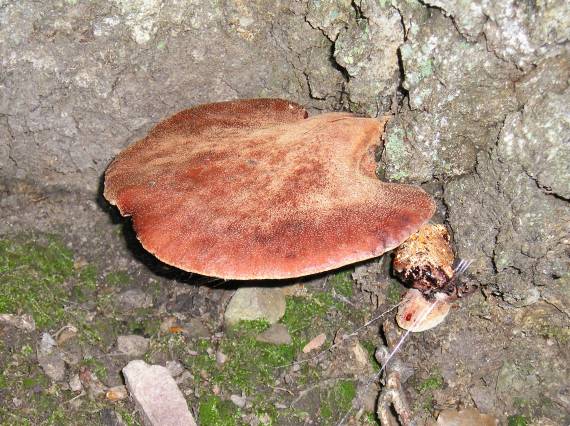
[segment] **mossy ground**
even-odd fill
[[[29,234],[0,238],[0,313],[29,314],[34,318],[37,330],[29,332],[0,324],[0,424],[31,425],[103,425],[105,414],[116,413],[129,425],[140,424],[132,401],[109,402],[102,395],[91,397],[72,392],[67,383],[72,376],[86,370],[108,387],[122,384],[120,369],[129,361],[116,355],[115,345],[118,334],[138,334],[150,339],[150,349],[144,357],[148,362],[162,364],[169,360],[180,361],[192,377],[179,384],[201,425],[232,425],[261,424],[296,425],[311,420],[321,424],[334,424],[350,406],[356,383],[354,379],[378,370],[373,354],[380,341],[377,327],[371,327],[368,334],[359,336],[360,344],[367,350],[372,369],[369,373],[345,374],[354,363],[340,350],[327,353],[318,360],[309,360],[315,354],[302,354],[302,347],[317,334],[326,333],[325,349],[336,336],[354,330],[370,318],[370,306],[362,301],[367,298],[352,283],[349,270],[342,270],[315,284],[306,284],[304,294],[288,297],[285,316],[281,320],[292,337],[292,344],[277,346],[259,342],[254,338],[270,325],[261,321],[242,323],[229,331],[222,328],[224,300],[220,295],[232,293],[216,283],[210,287],[195,285],[187,277],[169,272],[163,276],[149,269],[138,259],[103,255],[111,244],[117,253],[124,249],[122,233],[108,233],[100,252],[91,256],[80,244],[51,235]],[[415,413],[430,420],[445,401],[471,401],[468,391],[474,384],[467,381],[452,386],[445,378],[452,367],[457,377],[476,377],[480,369],[492,364],[494,369],[481,373],[486,378],[499,377],[504,401],[496,402],[505,415],[502,420],[513,425],[531,424],[541,417],[562,419],[556,395],[542,389],[557,383],[565,364],[562,350],[569,343],[566,323],[551,305],[540,304],[517,311],[504,325],[500,321],[506,314],[493,301],[474,295],[437,330],[409,338],[414,341],[404,348],[404,360],[414,367],[416,373],[406,384]],[[36,351],[42,332],[55,336],[58,330],[70,325],[77,329],[77,335],[60,346],[67,354],[77,358],[66,365],[66,380],[55,384],[39,366]],[[211,333],[205,337],[193,337],[161,329],[161,324],[173,314],[180,318],[201,318]],[[142,291],[153,299],[153,307],[125,309],[118,296],[130,288]],[[447,344],[464,338],[465,332],[490,328],[483,343]],[[388,305],[396,304],[404,288],[391,281],[383,293]],[[239,408],[230,401],[230,395],[247,396],[245,407]],[[509,340],[492,337],[510,335],[513,322],[524,332]],[[378,424],[375,415],[369,412],[359,419],[362,424]],[[485,349],[485,364],[478,364],[480,355],[470,355]],[[174,301],[183,296],[189,301],[179,309]],[[216,351],[226,355],[226,362],[221,364],[216,361]],[[560,355],[539,358],[538,353],[547,352]],[[504,344],[519,347],[505,353]],[[441,356],[441,347],[446,347],[446,357]],[[508,371],[504,365],[519,366]],[[490,323],[486,318],[500,319]]]
[[[296,360],[307,356],[302,354],[302,347],[319,332],[326,332],[329,344],[337,329],[350,330],[359,325],[365,313],[350,308],[348,302],[355,292],[349,269],[329,276],[325,288],[308,288],[305,295],[288,297],[286,312],[281,321],[287,328],[292,338],[290,345],[274,345],[257,341],[256,336],[270,326],[266,321],[243,322],[221,334],[208,338],[188,338],[182,334],[160,332],[161,316],[155,307],[134,309],[127,312],[117,303],[117,295],[135,284],[130,272],[121,268],[113,270],[77,257],[59,237],[47,235],[21,235],[0,240],[0,275],[4,288],[0,296],[0,313],[29,314],[34,318],[37,329],[33,334],[12,330],[9,338],[0,342],[0,424],[101,424],[101,413],[109,409],[119,413],[127,424],[139,424],[130,400],[113,403],[100,396],[95,398],[81,397],[69,390],[66,382],[54,383],[45,375],[36,358],[36,349],[41,333],[48,332],[53,336],[64,326],[71,325],[77,329],[77,335],[66,349],[81,356],[75,365],[67,365],[67,378],[86,369],[105,384],[117,384],[120,367],[105,354],[112,352],[118,334],[138,334],[149,338],[152,346],[144,358],[150,362],[167,359],[180,360],[195,380],[181,386],[201,425],[246,425],[255,417],[260,424],[294,424],[307,414],[295,409],[275,409],[275,402],[287,406],[298,392],[315,385],[329,376],[314,363],[303,363],[295,374],[295,384],[282,384],[288,389],[286,393],[274,391],[275,383],[281,375],[290,370]],[[332,424],[341,412],[349,408],[356,389],[353,380],[341,380],[333,386],[320,391],[313,412],[319,412],[326,423]],[[228,399],[232,395],[247,395],[247,407],[239,408]],[[157,299],[162,289],[156,284],[147,284],[143,289]],[[216,362],[216,351],[226,355],[226,363]]]
[[[118,326],[114,321],[107,319],[100,324],[87,319],[86,312],[80,304],[93,299],[100,290],[101,283],[94,265],[80,265],[75,262],[73,253],[58,237],[51,235],[20,235],[13,238],[0,240],[0,280],[2,284],[0,295],[0,313],[20,315],[25,314],[31,315],[37,328],[35,333],[15,332],[1,335],[0,348],[0,424],[24,425],[99,424],[99,411],[107,408],[126,411],[123,403],[112,404],[104,400],[93,400],[85,399],[80,410],[73,410],[69,402],[77,395],[69,390],[67,386],[53,383],[38,364],[36,357],[36,346],[42,332],[54,333],[66,324],[74,324],[78,329],[78,340],[82,346],[102,347],[106,344],[102,328]],[[101,379],[105,379],[107,374],[104,361],[85,357],[77,367],[88,367]]]

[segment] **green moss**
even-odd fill
[[[146,336],[153,336],[158,334],[160,327],[160,320],[152,316],[153,312],[152,308],[140,308],[135,311],[134,316],[129,319],[126,324],[126,329],[129,334],[138,334]]]
[[[333,308],[340,311],[346,311],[348,308],[345,303],[338,299],[334,297],[332,293],[327,291],[322,291],[324,292],[319,292],[313,295],[313,300],[323,308],[324,308],[324,312],[327,312]]]
[[[368,425],[381,426],[381,424],[376,414],[374,413],[368,412],[370,413],[365,413],[362,418],[363,425]]]
[[[356,387],[353,381],[347,380],[341,380],[321,395],[320,416],[324,424],[330,424],[333,418],[340,417],[351,408],[352,401],[356,395]]]
[[[395,280],[390,280],[386,292],[386,299],[389,304],[393,305],[397,304],[401,301],[403,290],[403,286]]]
[[[24,344],[20,350],[20,352],[23,356],[28,357],[32,356],[34,354],[34,350],[31,346],[26,344],[25,346]]]
[[[527,426],[528,422],[528,421],[525,416],[519,415],[512,415],[508,417],[508,426]]]
[[[369,340],[362,340],[360,343],[367,352],[369,357],[370,363],[374,369],[375,371],[379,371],[381,367],[381,366],[376,359],[375,355],[376,349],[376,344],[373,342]]]
[[[121,287],[126,285],[131,282],[131,277],[127,272],[123,271],[114,271],[108,273],[105,278],[107,284],[113,287]]]
[[[115,411],[119,414],[124,422],[127,426],[138,426],[141,424],[137,419],[134,414],[134,413],[118,405],[115,406]]]
[[[442,376],[436,373],[432,375],[419,384],[415,389],[420,393],[424,393],[443,388],[444,381]]]
[[[258,384],[267,385],[273,383],[276,369],[280,366],[293,363],[296,352],[293,345],[277,345],[256,341],[256,336],[270,326],[266,321],[245,321],[240,323],[228,333],[228,338],[221,341],[219,348],[228,358],[226,363],[221,367],[221,371],[214,377],[214,381],[220,384],[228,384],[235,389],[243,390],[247,393],[252,393]]]
[[[50,328],[61,322],[64,316],[64,306],[67,296],[66,281],[74,274],[72,253],[57,239],[52,236],[38,238],[32,237],[22,240],[0,240],[0,280],[2,284],[2,291],[0,295],[0,313],[28,313],[32,315],[39,329]]]
[[[24,377],[22,380],[22,387],[25,389],[32,389],[37,386],[47,386],[49,383],[49,381],[45,374],[39,372],[39,371],[34,374],[35,375],[31,375],[28,377]]]
[[[223,401],[217,396],[210,396],[200,402],[198,412],[199,424],[203,426],[226,426],[239,425],[238,421],[240,417],[239,409],[229,401]]]
[[[286,303],[286,310],[281,322],[286,325],[288,330],[292,337],[302,331],[310,327],[315,317],[325,315],[327,307],[320,303],[317,303],[309,298],[301,297],[288,297]]]
[[[353,294],[353,288],[354,284],[352,280],[352,270],[347,270],[345,271],[338,272],[329,278],[329,282],[334,290],[339,294],[346,297],[351,297]]]
[[[570,328],[566,327],[558,326],[550,324],[544,324],[540,329],[541,334],[546,338],[553,339],[557,341],[561,344],[567,344],[570,340]]]
[[[93,265],[87,265],[81,269],[79,273],[79,277],[81,282],[83,286],[94,290],[97,286],[97,268]]]
[[[211,381],[235,393],[244,391],[248,394],[253,394],[258,386],[266,386],[273,383],[276,369],[281,366],[292,363],[295,357],[296,351],[294,345],[275,345],[257,341],[256,336],[270,326],[265,320],[243,321],[230,329],[219,343],[218,348],[227,358],[223,365],[218,365],[213,352],[207,353],[212,343],[202,338],[194,349],[199,354],[185,357],[184,364],[195,374],[201,374],[205,373],[209,376]]]
[[[107,378],[108,374],[107,370],[104,364],[100,361],[94,358],[86,358],[81,361],[80,365],[88,367],[92,373],[94,373],[100,380],[104,380]]]

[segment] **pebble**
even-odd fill
[[[35,331],[36,327],[35,323],[31,315],[26,314],[18,316],[11,314],[0,314],[0,324],[3,324],[11,326],[21,330],[28,331]]]
[[[157,365],[149,365],[141,360],[134,360],[122,369],[126,385],[140,412],[144,424],[148,426],[196,426],[196,423],[188,408],[186,401],[167,368]]]
[[[55,336],[58,345],[62,345],[66,342],[72,339],[78,334],[78,330],[75,326],[71,325],[68,324],[58,331]]]
[[[242,394],[241,396],[239,395],[232,394],[230,397],[230,399],[236,406],[240,408],[244,408],[246,404],[247,399],[245,395]]]
[[[303,349],[302,348],[303,353],[307,353],[311,352],[311,351],[319,348],[323,345],[326,340],[326,335],[325,333],[321,333],[306,344]]]
[[[257,336],[256,339],[257,341],[279,345],[287,345],[291,344],[292,340],[287,329],[285,325],[281,324],[273,324],[272,326]]]
[[[367,352],[362,346],[361,344],[357,342],[351,349],[353,353],[356,363],[362,368],[363,368],[369,365],[369,356]]]
[[[285,312],[286,303],[284,293],[282,289],[278,287],[240,287],[234,294],[228,305],[224,314],[224,321],[226,326],[232,326],[242,320],[249,320],[264,319],[272,324],[278,322]]]
[[[216,363],[219,365],[223,365],[227,360],[227,356],[220,351],[216,352]]]
[[[176,382],[179,384],[185,384],[186,382],[190,382],[194,380],[194,376],[188,371],[186,369],[183,373],[176,378]]]
[[[149,347],[149,339],[143,337],[138,335],[122,335],[117,337],[117,350],[122,353],[128,356],[135,357],[139,357],[145,354]]]
[[[45,373],[51,379],[56,382],[61,381],[65,378],[65,363],[62,356],[62,353],[57,346],[57,344],[53,338],[49,333],[43,333],[37,350],[37,356],[38,362]]]
[[[172,316],[162,321],[160,328],[161,332],[174,334],[179,333],[183,334],[188,337],[196,339],[199,338],[206,338],[210,337],[210,332],[204,324],[197,318],[191,318],[188,322],[180,323],[176,317]]]
[[[206,338],[210,336],[210,332],[200,319],[196,318],[192,318],[187,322],[183,324],[184,332],[185,335],[190,338]]]
[[[495,426],[499,424],[499,420],[490,415],[480,413],[479,411],[473,408],[468,408],[461,410],[449,410],[451,409],[444,410],[439,414],[436,425],[440,426]]]
[[[80,392],[83,388],[81,381],[78,374],[75,374],[69,381],[69,386],[71,391],[76,392]]]
[[[107,390],[105,395],[106,399],[113,402],[126,399],[128,396],[127,390],[125,386],[117,386],[110,388]]]

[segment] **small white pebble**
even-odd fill
[[[240,408],[244,408],[245,407],[247,398],[242,394],[241,396],[235,394],[230,396],[230,400],[238,407]]]
[[[223,365],[227,360],[227,356],[220,351],[219,350],[216,354],[216,361],[218,365]]]

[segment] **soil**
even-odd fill
[[[237,286],[251,283],[225,282],[182,272],[159,262],[140,247],[128,221],[118,218],[116,212],[104,203],[79,194],[43,193],[26,189],[10,194],[13,209],[3,210],[0,249],[0,272],[4,288],[0,301],[1,311],[35,318],[36,330],[28,331],[3,323],[0,327],[2,349],[0,359],[0,417],[5,424],[140,424],[140,418],[129,398],[111,402],[104,394],[108,388],[124,384],[120,371],[133,356],[117,353],[117,336],[137,334],[150,340],[143,358],[150,363],[180,362],[184,371],[176,377],[190,407],[201,425],[252,424],[336,424],[347,414],[347,424],[378,424],[373,405],[381,384],[374,378],[379,367],[374,358],[374,349],[383,343],[380,327],[385,320],[393,321],[394,311],[316,359],[300,351],[309,340],[323,332],[328,337],[323,349],[380,313],[394,307],[405,288],[389,275],[389,256],[351,268],[302,281],[268,282],[270,286],[301,284],[288,299],[283,323],[293,339],[289,346],[256,342],[255,337],[270,325],[262,321],[244,322],[229,330],[223,327],[223,309]],[[484,288],[457,303],[445,323],[430,331],[410,335],[399,355],[412,374],[403,385],[418,424],[428,424],[444,409],[473,406],[507,424],[564,424],[568,422],[568,317],[561,306],[545,301],[514,309]],[[44,332],[59,339],[58,349],[65,362],[64,379],[53,381],[39,363],[37,350]],[[366,363],[357,360],[357,344],[367,352]],[[73,391],[69,383],[78,375],[83,389]],[[241,408],[230,399],[246,396]],[[227,357],[222,365],[215,358],[219,351]],[[61,341],[62,329],[76,330]]]

